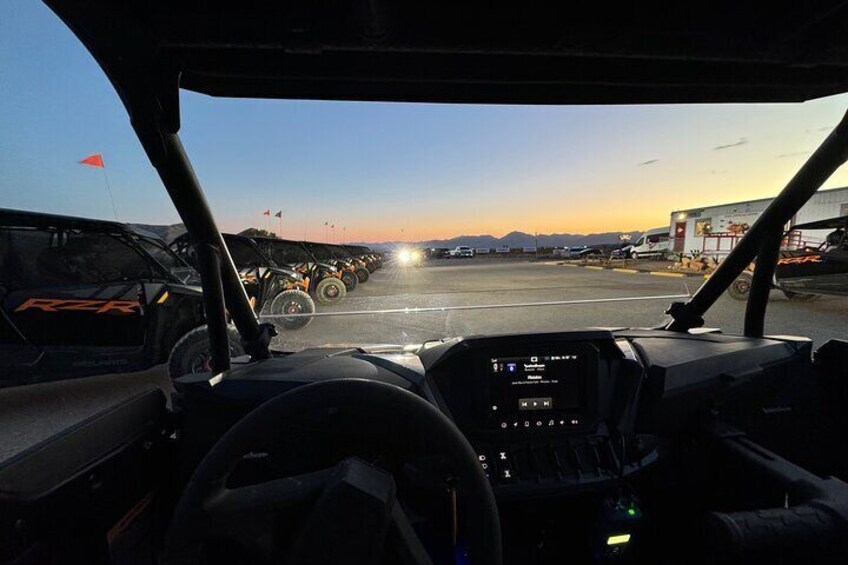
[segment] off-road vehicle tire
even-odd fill
[[[747,300],[749,294],[752,281],[752,273],[748,272],[744,272],[727,288],[727,293],[732,299],[743,301]]]
[[[345,286],[341,279],[334,277],[328,277],[323,279],[316,285],[315,293],[315,301],[319,304],[326,305],[335,304],[341,302],[346,295],[347,291]]]
[[[169,376],[173,379],[188,374],[209,371],[210,349],[207,326],[203,325],[188,332],[179,339],[172,349],[168,359],[168,368]],[[229,325],[227,329],[230,346],[230,357],[245,355],[245,351],[241,344],[241,338],[235,327]]]
[[[315,304],[312,298],[306,293],[300,290],[294,289],[290,289],[280,293],[272,300],[268,310],[269,314],[277,316],[288,314],[311,314],[315,312]],[[312,321],[312,317],[304,317],[290,318],[284,317],[278,318],[276,317],[271,319],[272,323],[287,330],[296,330],[308,326]]]
[[[369,280],[370,274],[367,268],[360,267],[355,269],[355,273],[357,277],[359,283],[364,283]]]
[[[341,272],[341,279],[344,284],[347,291],[352,291],[355,289],[359,282],[357,275],[354,272],[347,270]]]

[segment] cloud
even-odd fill
[[[659,161],[658,157],[641,162],[636,165],[639,166],[645,166],[653,164]]]
[[[740,138],[737,142],[730,144],[721,145],[713,147],[713,150],[721,150],[741,146],[747,144],[748,142],[746,138]]]
[[[812,152],[810,151],[795,151],[797,152],[792,152],[780,154],[775,157],[777,158],[785,158],[797,156],[804,156],[808,155]]]

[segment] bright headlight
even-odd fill
[[[408,250],[401,250],[398,255],[398,258],[400,262],[405,263],[412,261],[413,257],[413,253]]]

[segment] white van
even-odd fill
[[[629,254],[631,258],[636,259],[644,257],[665,257],[670,251],[669,227],[665,227],[655,228],[648,230],[642,234],[640,238],[630,247]]]

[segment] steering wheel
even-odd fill
[[[426,400],[395,385],[360,379],[342,379],[317,382],[293,389],[260,405],[230,428],[201,461],[184,490],[176,508],[165,543],[164,559],[166,563],[200,563],[205,541],[230,530],[250,518],[267,516],[266,524],[296,508],[311,507],[305,518],[296,522],[300,527],[284,556],[269,535],[256,535],[249,545],[265,560],[297,564],[370,563],[379,561],[389,543],[404,564],[431,565],[431,559],[397,499],[393,475],[356,458],[348,458],[330,468],[234,488],[226,486],[238,463],[257,446],[272,445],[286,436],[285,418],[304,413],[336,414],[344,411],[354,423],[349,432],[353,434],[380,418],[392,433],[407,438],[406,447],[423,443],[435,447],[452,468],[458,491],[457,509],[465,521],[465,536],[473,564],[500,565],[502,561],[500,521],[494,495],[471,445],[450,419]]]

